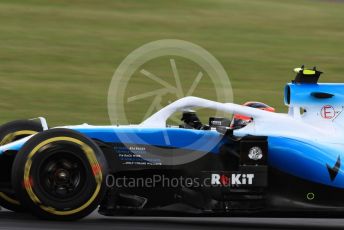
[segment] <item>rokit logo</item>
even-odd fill
[[[232,174],[228,176],[226,175],[216,174],[212,174],[211,177],[211,185],[229,186],[234,185],[251,185],[253,184],[254,174]]]

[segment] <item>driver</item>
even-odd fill
[[[232,129],[239,129],[244,127],[250,123],[251,121],[252,123],[253,118],[238,114],[234,114],[230,127]],[[242,105],[246,106],[263,110],[271,112],[275,112],[275,108],[272,107],[260,102],[247,102]]]

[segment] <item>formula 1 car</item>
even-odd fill
[[[41,218],[56,220],[74,220],[84,217],[99,207],[99,212],[104,215],[117,215],[154,212],[159,215],[165,213],[200,215],[224,215],[271,212],[292,212],[305,213],[310,211],[324,213],[344,211],[344,172],[341,168],[344,148],[344,84],[317,84],[321,73],[315,69],[298,68],[296,79],[285,87],[285,103],[289,108],[289,114],[280,114],[267,107],[246,106],[229,103],[221,103],[194,97],[186,97],[168,105],[138,125],[99,126],[83,125],[48,128],[45,119],[14,121],[0,127],[0,201],[2,206],[14,211],[28,211]],[[243,115],[247,122],[236,127],[230,119],[215,117],[209,118],[209,124],[203,125],[191,108],[202,107],[235,114],[236,119]],[[183,111],[182,124],[177,127],[167,125],[166,121],[173,113]]]

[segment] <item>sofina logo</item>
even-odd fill
[[[225,186],[238,185],[252,185],[255,175],[253,174],[232,174],[228,176],[227,175],[219,174],[212,174],[211,177],[211,185]]]

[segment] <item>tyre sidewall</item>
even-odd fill
[[[4,138],[10,134],[13,134],[20,131],[32,131],[37,133],[43,131],[43,127],[42,126],[39,122],[32,120],[18,120],[10,122],[9,122],[0,126],[0,144],[4,139]],[[1,206],[9,210],[17,212],[25,212],[26,210],[19,202],[15,194],[2,193],[2,197],[0,197],[0,206]],[[11,178],[11,175],[8,175],[9,178]],[[28,132],[28,136],[29,134],[31,132]]]
[[[104,196],[106,188],[105,183],[105,179],[108,169],[105,158],[100,148],[95,143],[93,140],[76,131],[68,129],[52,129],[38,134],[33,137],[23,146],[15,160],[13,168],[13,178],[12,182],[21,202],[25,205],[37,216],[44,219],[55,220],[73,220],[81,218],[87,215],[95,209],[100,203]],[[85,189],[81,191],[79,196],[72,200],[64,204],[59,204],[49,201],[49,197],[45,196],[44,193],[39,185],[40,176],[38,172],[39,168],[39,163],[50,156],[44,156],[44,151],[37,150],[37,151],[33,156],[29,156],[37,146],[53,138],[58,138],[61,137],[65,137],[71,140],[77,140],[88,146],[92,151],[101,169],[97,178],[102,177],[101,181],[97,183],[93,168],[85,155],[79,154],[78,155],[82,160],[87,171],[86,185]],[[29,181],[24,181],[25,171],[28,159],[32,164],[29,171],[30,178]],[[80,209],[72,207],[71,210],[79,209],[78,211],[70,213],[69,210],[62,210],[63,206],[70,207],[74,205],[76,207],[84,207]],[[30,189],[32,189],[33,194],[40,199],[38,203],[33,196]],[[97,185],[101,187],[96,195],[96,189]],[[26,184],[30,182],[30,186]],[[85,206],[86,202],[89,205]],[[63,141],[60,143],[67,143]],[[54,207],[51,205],[57,205]]]

